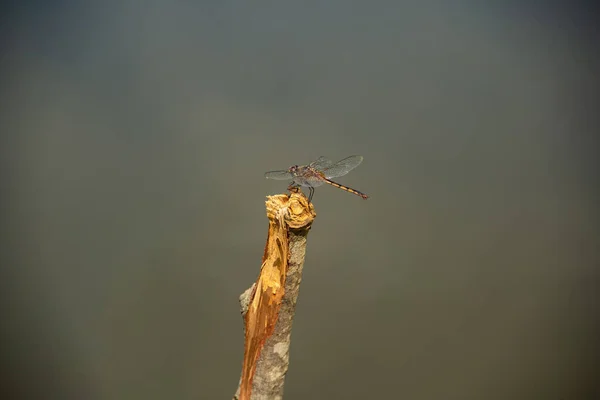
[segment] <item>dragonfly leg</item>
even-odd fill
[[[309,187],[309,195],[308,202],[310,203],[314,194],[314,189],[315,191],[314,187],[310,186]]]
[[[299,185],[297,183],[293,182],[292,181],[288,187],[288,191],[290,191],[290,193],[298,193],[299,191]]]

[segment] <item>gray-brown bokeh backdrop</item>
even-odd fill
[[[4,229],[10,262],[5,263],[3,343],[13,385],[32,397],[74,399],[228,399],[238,383],[243,343],[237,297],[257,277],[266,234],[264,195],[284,192],[286,183],[265,181],[262,173],[325,155],[335,159],[358,153],[366,157],[362,166],[339,181],[372,195],[368,201],[329,187],[318,188],[314,200],[318,216],[311,233],[293,336],[285,399],[591,399],[593,374],[598,369],[598,198],[594,183],[591,112],[599,60],[573,10],[462,2],[300,2],[295,5],[230,2],[91,2],[23,3],[6,14],[3,26],[2,155],[6,187]]]

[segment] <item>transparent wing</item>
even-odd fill
[[[334,165],[334,162],[328,159],[323,156],[321,156],[310,164],[311,167],[317,169],[317,170],[322,171]]]
[[[277,171],[270,171],[265,173],[265,178],[269,179],[280,180],[291,180],[292,178],[292,174],[287,170],[281,170]]]
[[[300,179],[296,178],[295,182],[297,182],[302,186],[318,187],[324,184],[324,180],[320,178],[312,176],[308,177],[304,177]]]
[[[363,157],[359,155],[353,155],[341,160],[325,169],[322,171],[328,179],[344,176],[359,165],[360,165],[363,160]]]

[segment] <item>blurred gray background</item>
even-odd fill
[[[237,297],[257,278],[267,230],[264,196],[285,192],[286,182],[265,181],[263,172],[304,163],[323,155],[336,160],[355,153],[365,156],[363,165],[339,181],[371,195],[367,201],[330,187],[318,187],[314,200],[318,216],[311,232],[292,340],[290,369],[286,381],[286,399],[593,399],[600,394],[593,381],[598,378],[600,261],[596,149],[598,68],[597,38],[587,10],[573,6],[532,7],[526,2],[414,1],[398,2],[246,2],[182,1],[24,2],[4,7],[2,29],[1,155],[3,178],[2,352],[7,391],[20,398],[95,399],[230,399],[236,388],[242,363],[243,333]]]

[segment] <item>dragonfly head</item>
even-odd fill
[[[290,167],[289,170],[292,173],[296,173],[298,170],[298,165],[294,165]]]

